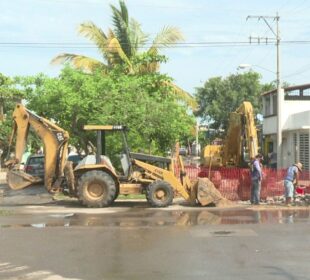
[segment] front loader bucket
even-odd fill
[[[207,178],[199,178],[197,182],[195,187],[196,189],[197,199],[201,206],[213,205],[217,206],[221,206],[230,205],[231,201],[228,200],[222,196],[220,192],[216,189],[213,183]]]
[[[39,177],[32,176],[20,170],[9,170],[7,173],[7,182],[10,188],[14,190],[19,190],[36,183],[42,182],[43,180]]]

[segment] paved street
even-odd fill
[[[241,206],[224,209],[189,207],[174,205],[165,209],[150,209],[145,202],[117,202],[114,207],[103,209],[89,209],[80,207],[75,201],[34,205],[13,205],[0,208],[0,279],[27,279],[31,280],[54,279],[166,279],[309,279],[310,240],[309,236],[310,208],[291,209],[275,208],[270,209]]]
[[[95,0],[1,0],[0,62],[0,280],[211,280],[310,280],[310,54],[310,0],[260,1],[112,0],[107,1]]]

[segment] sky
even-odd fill
[[[204,82],[213,77],[220,76],[225,77],[231,74],[242,73],[251,69],[262,74],[262,82],[270,82],[276,80],[276,46],[269,40],[269,44],[253,42],[249,44],[249,36],[275,38],[275,36],[264,21],[251,18],[247,20],[247,16],[276,16],[277,11],[280,17],[279,24],[281,41],[280,50],[280,79],[293,85],[310,83],[310,0],[233,0],[190,0],[126,0],[130,16],[141,23],[143,31],[149,34],[152,39],[164,26],[176,26],[181,30],[185,38],[184,43],[161,51],[169,58],[167,63],[161,66],[161,72],[167,74],[173,78],[175,83],[191,94],[195,94],[195,88],[203,86]],[[112,26],[110,3],[118,6],[118,0],[0,0],[1,15],[0,20],[0,72],[7,76],[32,75],[43,73],[52,76],[58,75],[62,67],[49,64],[51,59],[62,52],[80,54],[100,59],[100,55],[87,39],[77,33],[78,24],[91,20],[105,32]],[[275,32],[276,28],[275,21],[268,20],[270,26]],[[251,67],[238,70],[239,64],[246,64]],[[244,42],[241,47],[238,42]]]

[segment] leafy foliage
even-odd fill
[[[133,150],[160,154],[173,145],[176,140],[190,134],[190,129],[194,122],[193,118],[187,114],[187,107],[177,102],[172,93],[173,88],[166,82],[170,81],[169,77],[156,73],[133,75],[125,75],[120,66],[103,77],[100,70],[90,74],[68,67],[64,68],[59,77],[52,78],[41,75],[35,77],[21,79],[20,84],[27,93],[28,102],[27,106],[39,115],[56,121],[59,125],[70,133],[71,138],[70,142],[81,150],[85,150],[89,141],[95,144],[95,134],[83,131],[83,125],[88,124],[96,124],[125,125],[130,127],[129,142]]]
[[[12,121],[10,117],[14,108],[16,101],[20,100],[23,96],[23,92],[14,85],[15,81],[11,78],[4,75],[0,73],[0,148],[3,152],[1,158],[2,159],[7,156],[9,142],[11,133]]]
[[[200,117],[208,123],[209,123],[211,128],[218,129],[227,129],[228,123],[229,113],[235,111],[243,101],[247,101],[251,102],[256,113],[262,112],[262,104],[261,93],[272,88],[272,84],[267,84],[265,85],[260,83],[260,74],[251,71],[243,74],[231,75],[226,78],[218,77],[212,78],[205,82],[204,87],[197,88],[196,98],[200,108],[197,110],[196,115]]]

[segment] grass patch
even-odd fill
[[[119,195],[117,199],[145,199],[145,195],[143,194],[131,194],[127,195]]]
[[[125,200],[128,199],[128,200],[135,199],[145,199],[145,195],[143,194],[130,194],[126,195],[120,195],[116,198]],[[60,200],[72,200],[77,199],[73,197],[73,198],[66,195],[62,193],[58,193],[58,194],[53,195],[53,199],[57,201]]]
[[[58,193],[53,195],[53,200],[59,201],[60,200],[76,200],[76,198],[72,197],[69,196],[62,193]]]
[[[0,210],[0,216],[8,216],[13,214],[13,211],[5,210]]]

